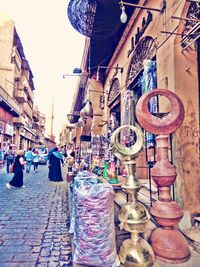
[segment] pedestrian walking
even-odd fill
[[[37,149],[34,149],[32,154],[33,156],[33,160],[34,172],[36,173],[38,171],[39,159],[39,153]]]
[[[13,187],[26,187],[23,184],[23,170],[24,166],[26,163],[26,161],[24,161],[24,152],[23,150],[19,150],[17,153],[17,155],[14,161],[14,175],[11,181],[8,183],[6,185],[7,188],[10,189]]]
[[[63,160],[62,155],[58,150],[57,146],[51,154],[50,153],[49,160],[49,172],[48,177],[50,181],[63,181],[62,177],[61,168],[61,162],[63,165]]]
[[[68,149],[66,151],[67,157],[71,157],[75,158],[75,152],[72,144],[69,144]]]
[[[56,152],[57,147],[54,147],[50,149],[48,153],[48,162],[49,160],[51,155],[55,150]]]
[[[5,161],[6,159],[6,169],[8,174],[10,171],[9,172],[10,166],[14,161],[15,156],[13,150],[12,152],[12,147],[9,147],[9,150],[5,153],[4,158]]]
[[[29,173],[30,171],[33,160],[33,153],[31,148],[29,148],[27,152],[25,154],[25,159],[27,163],[26,164],[26,172]]]

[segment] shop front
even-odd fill
[[[85,173],[84,164],[81,165],[79,160],[77,167],[78,172],[73,183],[74,188],[72,202],[77,201],[76,212],[75,221],[77,228],[74,233],[78,250],[83,244],[80,236],[76,239],[79,228],[84,229],[84,223],[80,221],[79,210],[86,199],[96,203],[96,197],[86,196],[86,187],[97,193],[90,181],[96,185],[100,182],[106,185],[110,184],[114,190],[114,211],[117,248],[121,262],[128,266],[135,266],[133,262],[136,251],[134,246],[138,241],[150,216],[144,207],[139,205],[143,202],[157,222],[153,227],[159,229],[156,234],[151,236],[152,228],[147,228],[150,233],[153,251],[146,245],[148,266],[153,266],[154,256],[165,262],[181,263],[188,260],[190,256],[189,247],[185,239],[177,229],[177,225],[181,220],[184,212],[192,217],[199,212],[199,199],[200,185],[198,180],[199,164],[199,75],[198,62],[199,40],[199,4],[194,1],[173,1],[169,3],[165,1],[148,1],[148,8],[139,8],[132,14],[118,43],[108,61],[104,66],[98,66],[97,71],[106,68],[100,79],[102,87],[100,98],[100,106],[102,110],[102,117],[101,132],[96,135],[91,134],[91,144],[84,148],[85,153],[83,159],[89,151],[92,155],[89,168],[90,172]],[[175,106],[176,116],[180,119],[170,131],[166,121],[174,111]],[[147,102],[142,116],[137,115],[138,105],[147,95],[151,95]],[[95,69],[91,69],[90,78],[99,80],[99,75],[95,75]],[[85,218],[92,218],[92,209],[84,214]],[[142,117],[148,113],[152,114],[144,124]],[[91,59],[94,51],[88,55],[90,62],[97,60],[97,56]],[[85,86],[85,94],[90,99],[89,89]],[[145,126],[156,123],[156,127],[149,128]],[[159,164],[167,161],[168,168]],[[83,239],[96,240],[88,235]],[[179,245],[175,236],[181,236]],[[122,14],[125,9],[121,1]],[[171,242],[167,243],[170,235],[172,237]],[[171,99],[179,99],[175,104]],[[128,231],[131,235],[131,239],[126,240],[129,236]],[[140,1],[143,6],[147,1]],[[92,172],[96,175],[92,180]],[[160,211],[159,203],[163,206]],[[100,217],[95,213],[101,223]],[[121,245],[125,238],[126,242]],[[78,251],[79,257],[82,252]],[[75,262],[77,256],[75,251]],[[146,190],[144,195],[144,185]],[[120,230],[118,226],[120,220]]]
[[[137,9],[131,19],[129,30],[125,31],[109,63],[108,68],[113,68],[116,66],[123,68],[123,72],[118,72],[115,78],[119,80],[120,102],[124,103],[126,91],[132,91],[133,95],[133,108],[132,113],[135,118],[135,106],[139,98],[146,92],[155,88],[160,88],[167,89],[177,94],[183,102],[185,109],[185,118],[182,127],[176,133],[171,136],[170,143],[170,156],[172,161],[176,162],[178,174],[175,194],[182,206],[192,214],[198,212],[198,198],[196,197],[199,193],[200,187],[198,180],[199,158],[199,84],[198,79],[199,75],[197,54],[199,40],[194,36],[198,34],[198,25],[199,13],[198,3],[192,2],[180,3],[168,3],[164,14],[157,12],[142,10]],[[153,162],[155,157],[154,136],[144,130],[146,150],[142,159],[138,166],[138,176],[142,178],[147,178],[149,172],[144,169],[141,173],[141,168],[149,167],[147,163]],[[165,116],[171,109],[170,104],[167,99],[163,97],[150,99],[149,107],[152,113],[156,116]],[[110,83],[114,74],[114,70],[108,72],[104,85],[104,92],[111,92]],[[124,124],[125,105],[121,104],[121,125]],[[149,8],[159,8],[160,2],[149,1]],[[106,101],[105,107],[103,113],[107,115],[107,121],[110,121],[110,115],[107,111],[108,101]],[[138,121],[133,117],[133,121]],[[191,186],[188,187],[188,181]]]
[[[22,149],[26,151],[27,150],[31,147],[32,148],[36,142],[36,139],[37,135],[32,130],[25,126],[19,126],[21,127],[16,127],[14,138],[14,141],[18,149]]]
[[[9,148],[9,147],[13,142],[14,127],[13,126],[13,116],[12,114],[1,107],[0,108],[0,134],[1,138],[0,139],[1,141],[0,145],[0,149],[4,152],[6,152]]]

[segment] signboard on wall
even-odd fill
[[[19,134],[23,136],[25,136],[26,131],[25,130],[24,128],[20,128],[19,130]]]
[[[5,134],[11,136],[13,136],[14,128],[13,126],[7,123],[5,129]]]

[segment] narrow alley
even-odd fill
[[[48,166],[39,165],[39,170],[37,174],[32,171],[28,174],[24,172],[24,182],[25,188],[17,189],[8,189],[4,186],[11,178],[13,174],[6,174],[5,169],[0,169],[0,193],[1,197],[0,206],[0,267],[72,267],[71,258],[71,247],[70,234],[68,233],[69,227],[68,199],[67,192],[67,185],[65,181],[61,182],[50,182],[48,179]],[[192,250],[192,256],[188,262],[180,264],[176,264],[176,267],[199,267],[199,254]],[[156,261],[154,267],[164,267],[175,266],[172,264]],[[63,168],[63,178],[66,176]],[[79,266],[75,264],[74,266]]]
[[[65,181],[61,182],[50,182],[48,179],[48,167],[40,164],[38,173],[33,173],[33,169],[29,174],[24,173],[24,185],[27,187],[20,189],[8,189],[4,186],[11,178],[14,174],[6,174],[4,169],[0,169],[0,193],[1,197],[0,208],[0,267],[31,267],[35,266],[42,267],[47,267],[70,266],[71,254],[70,241],[70,237],[68,233],[69,218],[68,213],[67,187]]]

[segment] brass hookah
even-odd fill
[[[146,240],[145,240],[139,235],[144,232],[146,224],[150,220],[150,216],[146,208],[142,204],[137,201],[137,194],[141,186],[135,175],[136,173],[136,159],[143,147],[143,135],[142,131],[136,123],[135,126],[129,125],[125,125],[120,127],[114,131],[111,137],[111,146],[113,154],[124,164],[127,170],[127,175],[126,180],[122,186],[123,190],[124,188],[128,194],[128,200],[126,204],[122,206],[119,215],[120,224],[120,228],[125,230],[131,234],[130,239],[125,240],[122,245],[120,249],[119,256],[120,262],[126,267],[148,267],[153,266],[154,262],[154,253],[151,247]],[[136,141],[132,146],[128,147],[125,146],[120,143],[120,138],[119,134],[122,133],[127,128],[134,132],[136,137]]]
[[[177,227],[183,216],[183,212],[180,206],[176,202],[172,200],[171,193],[171,187],[175,182],[177,174],[175,166],[169,161],[168,152],[169,134],[174,132],[179,128],[183,121],[184,117],[184,107],[181,101],[176,94],[166,89],[155,89],[144,94],[139,100],[136,107],[136,116],[141,126],[147,131],[157,135],[156,140],[156,162],[151,171],[152,177],[159,189],[159,195],[158,200],[152,206],[150,213],[161,226],[154,231],[151,237],[151,245],[157,258],[164,262],[177,263],[181,263],[187,261],[190,256],[190,252],[188,244],[184,236],[180,232]],[[148,105],[151,98],[159,95],[166,97],[171,103],[171,110],[167,115],[160,118],[155,116],[149,112]]]

